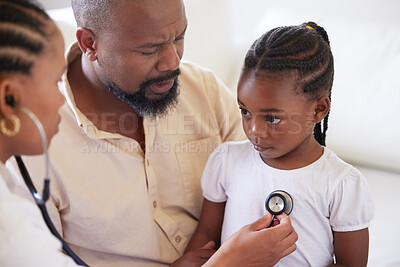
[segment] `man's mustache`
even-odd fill
[[[153,84],[164,83],[162,82],[167,81],[175,78],[180,75],[181,72],[179,68],[175,70],[164,74],[156,78],[148,80],[142,83],[142,88],[145,88],[150,85]]]

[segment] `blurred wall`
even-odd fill
[[[50,9],[61,8],[70,6],[70,4],[71,0],[37,0],[38,2],[42,4],[45,9]]]

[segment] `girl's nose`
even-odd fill
[[[250,130],[251,134],[257,137],[263,138],[267,138],[268,136],[267,130],[266,126],[267,127],[264,116],[254,116],[251,121]]]

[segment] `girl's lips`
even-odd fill
[[[269,149],[269,147],[264,147],[254,144],[253,143],[255,150],[256,150],[260,152],[263,152]]]
[[[161,83],[155,84],[151,84],[149,87],[152,92],[156,94],[162,94],[170,90],[172,87],[174,83],[174,79],[172,79]]]

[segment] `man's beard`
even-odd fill
[[[144,117],[148,117],[153,119],[167,115],[168,111],[174,108],[178,102],[179,88],[179,83],[178,76],[180,73],[180,68],[167,74],[154,79],[148,80],[140,84],[139,89],[136,93],[131,94],[126,92],[120,88],[113,82],[104,82],[105,86],[119,98],[123,101],[129,104],[140,116]],[[159,99],[151,99],[146,96],[146,88],[152,84],[161,83],[171,79],[175,77],[173,85],[166,95]]]

